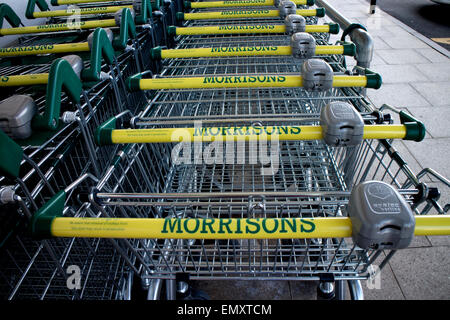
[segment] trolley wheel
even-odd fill
[[[177,296],[177,300],[210,300],[209,296],[205,291],[193,288],[191,285],[185,282],[180,282],[178,285]],[[182,284],[181,287],[179,284]],[[179,289],[182,288],[182,290]]]

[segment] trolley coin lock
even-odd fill
[[[25,139],[31,136],[32,132],[31,122],[37,111],[37,108],[34,99],[27,95],[14,95],[0,102],[0,129],[4,131],[7,135],[13,139]]]
[[[352,190],[348,206],[348,214],[352,222],[352,237],[354,242],[360,247],[364,249],[402,249],[408,247],[413,238],[415,226],[415,221],[413,213],[410,207],[396,189],[387,183],[378,181],[367,181],[358,185]]]
[[[296,14],[296,10],[297,8],[295,3],[291,1],[282,1],[279,7],[279,14],[282,19],[285,19],[288,15],[292,14]]]
[[[316,46],[316,42],[313,36],[307,33],[303,32],[294,33],[291,37],[291,42],[292,54],[294,58],[299,59],[307,59],[312,58],[315,54]]]
[[[319,59],[309,59],[304,62],[302,66],[302,76],[303,86],[305,90],[312,91],[319,91],[319,92],[328,90],[332,88],[333,80],[333,71],[331,67],[328,63],[323,60]]]
[[[285,18],[286,34],[287,32],[290,36],[291,35],[298,32],[305,32],[306,28],[306,20],[303,16],[295,14],[290,14]]]
[[[336,147],[341,146],[345,147],[358,145],[363,141],[364,127],[364,122],[362,117],[352,105],[345,102],[336,101],[328,104],[321,110],[320,121],[323,131],[324,139],[327,144]]]

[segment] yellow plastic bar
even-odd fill
[[[286,33],[286,25],[272,25],[258,24],[256,25],[235,25],[217,26],[195,27],[179,27],[175,28],[175,35],[196,35],[219,34],[243,34],[266,33]],[[305,32],[310,33],[316,32],[321,33],[327,33],[331,30],[329,25],[307,25],[305,28]]]
[[[210,76],[200,77],[178,78],[150,79],[143,79],[139,80],[139,90],[145,90],[172,89],[196,89],[219,88],[247,88],[270,87],[303,87],[302,76],[267,75],[237,75],[235,76]],[[333,87],[365,87],[367,83],[367,76],[333,76]]]
[[[366,87],[367,83],[367,77],[365,76],[334,76],[333,79],[333,87]]]
[[[126,6],[118,6],[104,7],[82,8],[76,9],[58,10],[50,11],[34,12],[32,16],[35,18],[54,17],[65,16],[80,15],[99,14],[114,13],[121,9],[128,8],[132,9],[132,5]]]
[[[49,74],[47,73],[43,73],[41,74],[20,75],[10,76],[0,76],[0,87],[26,86],[30,85],[34,85],[47,84],[48,82],[48,78]]]
[[[88,42],[83,42],[81,43],[59,44],[40,45],[20,47],[0,48],[0,57],[8,57],[17,56],[34,55],[52,53],[61,53],[72,52],[70,53],[79,52],[85,52],[90,50]]]
[[[57,5],[75,4],[89,3],[102,2],[117,2],[121,0],[57,0]]]
[[[262,10],[255,9],[257,10],[236,10],[213,12],[206,12],[188,13],[184,13],[184,20],[192,20],[215,19],[224,19],[247,18],[256,18],[277,17],[281,16],[278,10],[268,10],[260,9]],[[316,16],[317,14],[316,9],[300,9],[295,12],[299,15],[306,17],[309,16]]]
[[[211,218],[203,219],[165,219],[157,218],[153,219],[131,218],[74,218],[65,217],[54,219],[51,225],[51,234],[55,237],[116,238],[167,239],[274,239],[339,238],[351,236],[351,221],[347,218],[317,218],[313,219],[291,218],[216,219]]]
[[[420,216],[416,217],[415,236],[435,236],[450,235],[450,216],[438,215],[432,216]]]
[[[274,0],[237,0],[235,1],[222,1],[200,2],[191,2],[190,5],[192,9],[199,8],[203,8],[226,7],[233,7],[256,6],[274,6]],[[298,5],[306,5],[308,0],[293,0],[294,3]]]
[[[204,142],[221,141],[265,141],[275,140],[282,141],[319,140],[323,139],[323,130],[321,126],[268,126],[260,127],[245,126],[241,127],[224,127],[178,128],[131,129],[119,129],[111,131],[111,140],[112,144],[143,143]],[[406,135],[406,127],[403,125],[365,125],[363,139],[403,139]]]
[[[315,51],[315,55],[337,55],[344,54],[344,46],[340,45],[317,45]]]
[[[6,35],[29,34],[34,33],[55,32],[75,30],[84,29],[91,29],[99,27],[102,28],[113,27],[117,25],[114,19],[106,19],[104,20],[82,21],[81,22],[65,23],[45,25],[11,28],[0,29],[0,35],[4,36]]]
[[[188,58],[211,57],[243,56],[260,56],[283,55],[292,55],[292,50],[290,46],[257,46],[253,47],[234,47],[212,48],[182,49],[175,49],[161,50],[161,59],[178,58]],[[334,45],[336,46],[316,46],[315,55],[344,54],[344,46]]]
[[[242,56],[257,56],[280,55],[291,55],[292,51],[290,46],[275,46],[271,47],[259,46],[253,47],[235,47],[213,48],[184,49],[175,49],[161,50],[161,59],[176,58],[187,58],[210,57]]]
[[[62,217],[53,219],[50,229],[52,236],[57,237],[111,238],[162,239],[297,239],[320,238],[344,238],[352,236],[352,223],[349,217],[305,218],[259,218],[239,219],[233,218],[217,219],[213,218],[199,219],[167,219],[157,218],[153,219],[135,218],[80,218]],[[415,236],[433,235],[450,235],[450,216],[416,216]]]

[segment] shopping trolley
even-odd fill
[[[0,6],[2,20],[0,24],[0,36],[12,35],[35,34],[54,35],[58,31],[60,37],[66,37],[86,30],[98,28],[110,28],[114,30],[116,27],[120,27],[120,35],[115,41],[116,45],[123,45],[124,38],[128,39],[126,34],[131,33],[131,29],[136,25],[154,39],[161,36],[156,32],[162,28],[155,28],[153,23],[150,5],[147,0],[140,3],[138,15],[134,16],[134,12],[127,8],[116,11],[113,18],[107,19],[85,20],[75,21],[70,21],[62,23],[52,24],[47,24],[36,26],[20,27],[21,22],[17,15],[8,5],[4,4]],[[5,18],[11,26],[10,28],[2,28]],[[57,39],[58,43],[64,42]]]
[[[176,116],[169,117],[167,108],[157,108],[162,102],[155,101],[148,109],[151,119],[134,119],[133,124],[152,128],[156,134],[153,141],[143,144],[130,144],[117,155],[117,160],[90,193],[88,202],[84,203],[85,212],[77,205],[73,206],[66,189],[50,201],[35,215],[33,231],[38,237],[95,237],[114,238],[120,244],[124,258],[135,264],[129,265],[141,279],[149,298],[158,298],[164,281],[169,298],[175,298],[175,284],[177,280],[254,279],[319,280],[325,283],[360,280],[370,277],[369,267],[380,255],[382,249],[391,250],[382,264],[381,269],[397,249],[404,247],[411,238],[399,238],[399,230],[413,232],[415,219],[416,235],[449,233],[448,217],[438,216],[414,219],[409,204],[421,199],[431,205],[435,200],[421,198],[415,184],[418,180],[388,140],[364,140],[352,150],[333,146],[335,135],[331,142],[315,141],[295,141],[292,135],[286,140],[279,140],[279,166],[268,175],[260,174],[262,166],[248,162],[253,149],[244,149],[243,162],[228,162],[225,153],[211,161],[197,157],[209,149],[209,145],[199,144],[206,134],[200,135],[200,140],[190,139],[189,157],[174,150],[171,141],[178,142],[193,118],[205,121],[209,127],[197,128],[201,132],[209,132],[217,138],[215,123],[236,125],[263,120],[274,131],[279,130],[270,123],[284,124],[315,123],[320,119],[314,114],[300,115],[270,115],[267,120],[265,112],[245,116],[235,115],[230,108],[210,108],[187,120],[171,107]],[[389,236],[367,240],[361,232],[368,231],[359,222],[366,219],[359,212],[367,212],[367,194],[373,194],[377,204],[368,204],[379,209],[393,195],[409,218],[398,224],[390,219],[367,224],[388,231]],[[242,126],[236,131],[249,139],[246,130],[259,130],[256,126]],[[322,125],[328,122],[331,113],[323,108],[320,117]],[[361,116],[366,123],[377,120],[371,112]],[[62,217],[63,210],[75,212],[75,218]],[[163,135],[162,132],[179,129],[179,135]],[[220,111],[230,113],[225,120]],[[85,213],[83,220],[76,215]]]
[[[12,66],[4,74],[19,73],[23,74],[25,70],[32,75],[10,76],[3,82],[13,86],[16,79],[18,85],[49,83],[47,98],[35,98],[38,103],[37,109],[42,111],[41,105],[45,103],[52,106],[35,122],[50,129],[46,134],[37,137],[34,131],[31,141],[21,140],[22,148],[2,135],[2,150],[11,150],[11,158],[5,162],[8,166],[1,172],[6,175],[1,178],[2,208],[3,213],[13,210],[18,214],[5,217],[2,213],[2,221],[4,228],[2,232],[2,295],[6,298],[39,298],[50,297],[57,298],[63,295],[67,298],[80,296],[78,292],[68,290],[66,282],[68,277],[65,266],[71,266],[75,262],[93,275],[92,283],[106,283],[114,280],[102,277],[105,259],[117,261],[117,270],[120,270],[120,261],[111,247],[98,242],[80,242],[74,239],[68,241],[36,242],[25,236],[23,230],[35,210],[49,198],[54,195],[54,191],[67,186],[75,178],[88,171],[101,173],[102,167],[108,164],[116,148],[99,149],[92,145],[93,130],[99,123],[123,110],[124,105],[117,98],[117,94],[124,95],[124,90],[116,91],[108,78],[114,75],[111,71],[104,80],[90,85],[81,93],[81,82],[77,87],[75,79],[61,81],[68,71],[64,69],[53,67],[47,75],[45,66],[28,66],[24,67]],[[82,60],[76,60],[79,75],[98,75],[100,60],[87,64],[88,70],[83,70]],[[58,85],[72,88],[72,95],[76,102],[84,100],[83,104],[77,103],[78,108],[72,107],[68,99],[56,91]],[[80,295],[93,298],[104,297],[114,298],[116,293],[111,291],[92,291],[92,286],[84,289],[88,293]],[[125,59],[119,59],[119,73],[136,72]],[[57,110],[58,101],[51,103],[52,99],[61,99],[64,125],[58,126],[59,114]],[[112,52],[101,45],[94,55],[101,60],[101,54]],[[102,34],[103,30],[99,29],[95,31],[92,43],[96,43],[96,34]],[[34,93],[20,88],[15,93]],[[53,69],[60,71],[59,77],[52,76]],[[138,106],[137,102],[126,107]],[[89,73],[89,68],[97,72]],[[48,288],[50,282],[54,285]]]
[[[123,83],[122,78],[149,68],[149,62],[144,57],[151,47],[155,46],[156,40],[153,32],[143,29],[139,32],[136,32],[136,28],[131,11],[128,9],[124,9],[116,15],[117,24],[121,26],[118,30],[113,28],[115,35],[111,34],[111,29],[107,29],[109,38],[112,42],[116,57],[112,56],[120,70],[111,78],[117,80],[120,87]],[[73,32],[61,34],[55,33],[20,38],[20,46],[11,48],[3,48],[0,53],[0,57],[6,57],[15,56],[17,64],[35,62],[36,58],[27,57],[28,55],[47,54],[57,54],[62,53],[75,52],[83,57],[86,52],[97,52],[90,47],[91,37],[84,33],[72,36]],[[127,98],[123,103],[129,101],[128,105],[143,106],[139,101],[143,99],[143,95],[137,95],[122,91],[126,93],[121,96]],[[46,62],[54,58],[54,56],[40,56],[39,60]],[[8,10],[9,14],[5,17],[17,17],[14,12]],[[88,71],[84,71],[84,75]]]
[[[109,4],[101,1],[100,6],[96,5],[98,2],[91,3],[88,1],[74,2],[77,6],[64,10],[48,10],[47,4],[42,0],[37,1],[32,0],[28,3],[27,12],[27,17],[50,17],[50,23],[52,23],[54,28],[61,25],[66,27],[66,20],[72,22],[80,22],[76,28],[83,28],[84,21],[95,20],[90,23],[97,24],[101,23],[113,25],[113,19],[110,17],[113,13],[115,17],[117,12],[126,8],[136,14],[135,21],[137,25],[143,25],[146,30],[160,43],[165,40],[165,30],[167,26],[175,23],[175,12],[176,8],[172,2],[167,2],[161,6],[159,0],[152,2],[149,0],[140,0],[117,2],[118,1],[111,2],[111,6],[104,6]],[[42,12],[34,12],[36,6],[42,10]],[[53,6],[58,4],[52,2]]]
[[[84,172],[97,169],[98,165],[90,138],[86,133],[89,124],[103,119],[97,117],[100,113],[95,109],[84,118],[85,110],[91,107],[88,100],[83,102],[82,87],[80,80],[67,61],[63,59],[56,59],[48,73],[47,96],[41,97],[25,95],[31,91],[22,90],[20,95],[15,95],[2,101],[2,110],[7,111],[12,107],[16,109],[24,105],[33,107],[41,112],[45,103],[45,112],[34,117],[32,135],[27,139],[22,139],[15,142],[1,131],[1,145],[2,155],[2,176],[0,180],[2,198],[1,215],[2,222],[1,235],[1,289],[2,297],[11,299],[20,296],[24,298],[41,298],[47,294],[57,298],[60,292],[49,292],[45,285],[41,287],[45,275],[53,279],[67,279],[66,270],[61,267],[65,261],[70,262],[72,258],[88,265],[93,262],[92,255],[97,247],[91,247],[90,242],[78,244],[73,241],[52,241],[36,242],[23,235],[23,230],[36,209],[55,194],[55,190],[67,185],[78,176]],[[30,119],[24,119],[34,112],[20,112],[21,117],[10,121],[11,128],[4,127],[13,136],[29,134]],[[78,109],[77,120],[71,123],[58,125],[59,116],[56,112],[60,110],[74,111]],[[71,258],[67,256],[72,250],[78,251],[79,255],[73,254]],[[68,94],[61,97],[61,90],[64,87]],[[20,287],[25,289],[20,293],[16,290]],[[25,280],[25,275],[31,276]],[[14,127],[17,123],[21,127]]]

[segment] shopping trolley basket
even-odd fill
[[[138,33],[137,32],[130,9],[123,9],[120,15],[116,16],[120,28],[117,30],[113,28],[117,34],[115,36],[107,29],[108,38],[112,41],[116,57],[112,53],[111,58],[115,63],[112,65],[118,65],[120,70],[113,74],[112,70],[108,71],[115,86],[123,86],[123,78],[149,68],[150,62],[143,58],[146,54],[155,44],[154,32],[150,32],[145,29]],[[0,57],[15,57],[15,63],[29,63],[35,61],[36,58],[29,59],[28,55],[44,54],[55,54],[71,52],[75,52],[84,57],[85,52],[91,52],[91,72],[83,71],[83,76],[89,76],[90,79],[98,80],[98,75],[93,71],[98,71],[99,63],[98,57],[99,53],[103,52],[106,40],[100,42],[97,48],[90,48],[96,44],[91,34],[84,37],[76,36],[76,40],[83,40],[82,42],[72,43],[74,39],[68,35],[60,36],[50,35],[47,34],[42,36],[23,37],[19,39],[21,43],[19,47],[5,48],[1,49]],[[125,98],[123,102],[118,101],[118,103],[127,103],[127,108],[133,106],[140,107],[147,100],[143,94],[133,94],[123,89],[121,99]],[[45,62],[55,58],[54,56],[45,56],[38,59]],[[14,12],[8,15],[14,17]],[[101,51],[97,50],[99,47]]]
[[[44,34],[53,35],[57,32],[60,33],[59,37],[65,37],[70,36],[74,33],[79,33],[85,30],[100,28],[110,28],[114,30],[116,27],[120,27],[120,34],[117,40],[115,40],[116,44],[123,44],[124,38],[128,39],[127,34],[132,32],[130,29],[134,28],[134,22],[141,29],[148,34],[154,39],[161,38],[161,34],[165,30],[159,31],[166,28],[161,27],[155,28],[152,18],[150,5],[148,1],[144,1],[141,5],[140,14],[135,16],[133,11],[127,8],[117,11],[112,19],[70,21],[63,23],[38,25],[38,26],[20,27],[21,21],[12,9],[7,5],[3,3],[0,7],[1,14],[0,31],[0,36],[12,35],[35,34]],[[12,27],[3,29],[3,21],[6,19]],[[64,41],[56,40],[60,43]]]
[[[337,24],[321,25],[312,25],[308,24],[305,18],[299,15],[288,15],[284,21],[284,25],[279,24],[272,24],[265,22],[240,21],[236,20],[237,23],[231,23],[227,20],[222,20],[222,24],[216,23],[214,25],[209,21],[200,24],[196,21],[190,22],[187,27],[177,27],[173,26],[169,27],[168,32],[169,36],[173,37],[173,42],[187,48],[228,46],[232,47],[241,46],[282,46],[289,45],[289,37],[296,33],[310,33],[315,38],[318,45],[328,45],[330,34],[339,32],[339,28]]]
[[[70,74],[66,69],[53,67],[47,75],[44,67],[26,67],[37,72],[41,71],[40,76],[22,76],[18,84],[25,85],[24,78],[34,82],[48,83],[49,92],[46,98],[38,98],[34,95],[38,105],[36,109],[41,112],[43,103],[50,105],[36,123],[50,128],[41,135],[34,131],[31,140],[20,140],[23,149],[3,136],[1,149],[10,151],[2,169],[4,177],[0,178],[2,192],[2,244],[1,248],[2,262],[2,294],[6,298],[80,297],[78,293],[67,289],[67,267],[75,263],[93,274],[92,283],[112,282],[111,278],[104,278],[101,274],[104,270],[104,259],[116,261],[119,270],[120,262],[111,247],[97,242],[80,242],[76,240],[49,242],[35,242],[23,235],[23,230],[35,210],[58,190],[65,187],[77,177],[88,171],[100,173],[104,166],[109,165],[109,161],[116,148],[97,149],[92,143],[93,133],[98,124],[115,114],[122,111],[123,105],[116,100],[113,88],[108,80],[91,85],[83,92],[77,76],[69,81],[65,78]],[[92,298],[115,297],[115,292],[86,287],[83,296]],[[60,92],[51,90],[59,89],[64,86],[72,89],[73,98],[83,104],[77,103],[78,108],[74,108]],[[62,124],[58,126],[59,109],[64,111]],[[30,93],[21,88],[15,93]],[[59,70],[58,76],[53,75],[52,70]],[[61,108],[58,107],[57,99],[61,99]],[[15,81],[14,75],[7,80]],[[77,68],[82,65],[78,59]],[[19,72],[19,68],[15,66],[14,71]],[[48,288],[50,281],[54,286]],[[121,69],[127,71],[128,66]],[[32,100],[29,96],[25,99]]]

